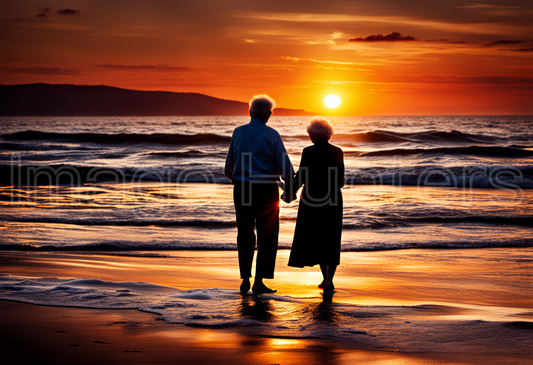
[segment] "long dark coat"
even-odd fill
[[[296,175],[293,188],[297,190],[300,186],[304,186],[300,199],[294,237],[288,265],[296,267],[312,266],[319,264],[338,265],[340,261],[340,253],[342,226],[343,204],[341,189],[344,184],[344,172],[343,151],[338,147],[332,145],[325,141],[319,141],[303,150],[299,171]]]

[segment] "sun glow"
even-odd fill
[[[330,108],[334,108],[338,107],[341,103],[341,99],[336,95],[334,94],[330,94],[325,97],[324,102],[325,105]]]

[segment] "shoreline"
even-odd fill
[[[474,354],[460,353],[408,353],[391,350],[361,350],[328,340],[307,338],[303,339],[253,336],[230,332],[219,329],[215,331],[188,327],[184,325],[159,324],[155,315],[132,310],[85,309],[31,305],[0,300],[0,313],[10,313],[10,316],[1,315],[0,349],[6,364],[70,363],[91,364],[100,361],[107,363],[152,364],[174,363],[207,364],[322,364],[326,363],[341,364],[359,363],[367,364],[485,364],[496,361],[500,364],[523,364],[528,360],[527,354],[522,355],[502,352]]]
[[[443,300],[461,304],[486,305],[489,298],[493,297],[492,305],[527,308],[533,296],[524,290],[531,287],[527,275],[533,267],[533,247],[506,247],[502,248],[457,248],[435,249],[419,248],[373,251],[343,251],[335,278],[337,290],[335,299],[361,304],[381,305],[396,302],[408,305],[427,301],[436,302]],[[207,288],[238,289],[240,282],[238,268],[237,252],[233,250],[172,250],[164,251],[134,250],[130,251],[0,251],[0,274],[17,276],[92,279],[116,282],[127,281],[144,282],[184,290]],[[277,254],[275,278],[266,281],[276,287],[279,293],[296,297],[316,296],[323,292],[316,287],[322,280],[318,266],[303,268],[294,268],[287,266],[290,249],[280,249]],[[512,295],[506,291],[509,285],[516,285],[520,290]],[[452,286],[469,291],[468,295],[449,290]],[[511,283],[504,274],[520,278]],[[444,291],[439,288],[442,284],[446,286]],[[255,261],[251,272],[255,272]]]
[[[56,362],[93,363],[97,361],[139,363],[167,363],[174,359],[189,363],[264,363],[407,364],[524,364],[531,358],[533,319],[530,273],[533,252],[531,248],[495,249],[431,250],[417,249],[387,252],[344,252],[334,281],[337,289],[329,302],[315,285],[321,280],[318,268],[297,269],[286,266],[289,251],[278,251],[276,277],[266,283],[279,290],[275,295],[241,296],[238,292],[239,279],[236,251],[175,251],[163,256],[128,256],[89,252],[0,252],[0,281],[21,276],[21,283],[44,278],[48,281],[57,281],[44,297],[28,296],[42,305],[36,305],[11,301],[24,290],[6,292],[0,285],[0,307],[1,349],[10,363],[42,363],[42,356]],[[78,290],[108,290],[114,292],[135,291],[149,298],[164,296],[167,303],[187,303],[185,312],[177,305],[142,304],[124,309],[131,302],[127,298],[117,304],[117,309],[100,309],[75,306],[77,297],[71,296],[69,307],[57,306],[53,288],[57,284],[74,286]],[[220,322],[200,319],[219,314],[229,318]],[[141,283],[149,283],[150,287],[140,288]]]
[[[93,309],[44,306],[0,300],[0,313],[10,315],[0,315],[0,349],[7,364],[73,363],[90,364],[100,361],[107,363],[150,364],[163,364],[177,362],[191,364],[322,364],[326,363],[343,364],[415,364],[426,365],[462,364],[483,365],[488,363],[509,364],[526,364],[530,359],[530,354],[498,349],[488,352],[441,352],[437,351],[407,352],[396,349],[363,349],[326,339],[247,335],[233,331],[196,328],[180,324],[161,323],[156,315],[132,309]]]

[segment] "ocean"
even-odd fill
[[[19,250],[236,250],[236,226],[232,198],[232,186],[222,171],[233,128],[248,122],[248,117],[1,117],[0,170],[2,174],[0,189],[0,249]],[[342,250],[353,251],[424,248],[533,247],[533,118],[528,116],[425,116],[421,117],[330,117],[336,132],[331,142],[344,149],[346,172]],[[297,171],[302,149],[311,143],[305,131],[308,117],[274,117],[268,123],[280,132],[292,161]],[[290,204],[281,203],[280,248],[290,248],[298,205],[297,201]]]
[[[246,334],[264,336],[291,346],[303,338],[331,339],[359,349],[446,352],[476,347],[482,353],[498,348],[524,353],[531,345],[531,272],[533,235],[533,117],[510,116],[431,117],[330,117],[336,133],[331,142],[344,149],[346,170],[341,264],[337,272],[335,297],[322,296],[316,285],[321,281],[318,269],[297,269],[286,267],[299,203],[280,203],[280,248],[273,285],[281,291],[276,295],[242,296],[237,289],[239,284],[236,245],[236,226],[231,184],[222,171],[233,128],[248,122],[247,117],[4,117],[0,118],[0,299],[44,305],[139,310],[156,314],[162,322],[209,328],[225,328]],[[273,117],[268,124],[280,132],[296,170],[303,148],[310,143],[305,131],[308,117]]]

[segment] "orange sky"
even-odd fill
[[[321,114],[357,115],[498,114],[533,114],[533,3],[529,0],[511,0],[474,3],[468,1],[388,0],[313,0],[297,1],[275,0],[123,0],[60,0],[18,1],[0,0],[0,84],[43,83],[102,84],[133,89],[197,92],[225,99],[246,101],[255,93],[267,93],[276,99],[280,107],[303,109]],[[342,106],[331,112],[321,102],[329,92],[341,96]]]

